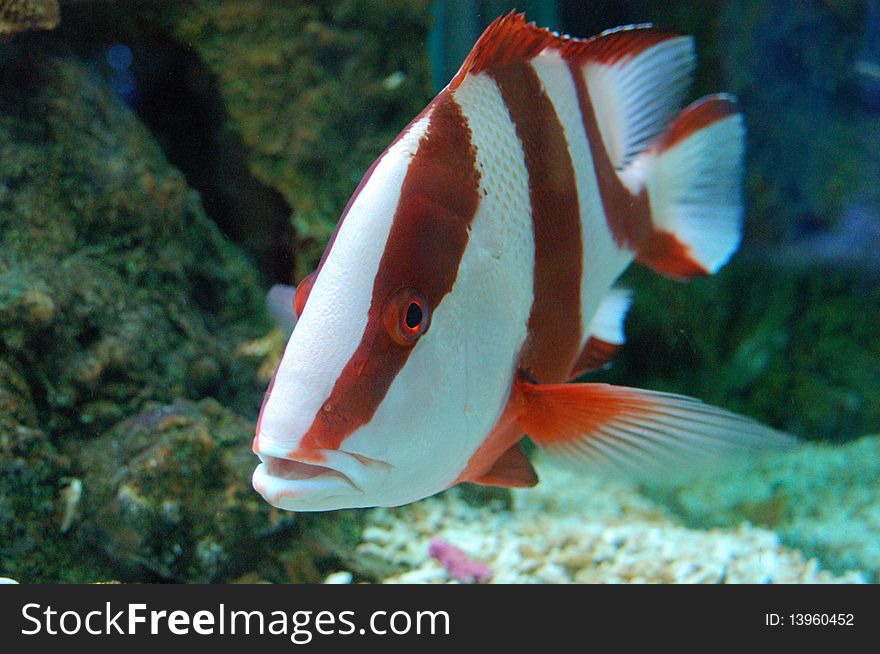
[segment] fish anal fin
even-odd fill
[[[797,442],[794,438],[747,418],[681,395],[594,383],[540,385],[519,381],[517,387],[521,404],[520,425],[544,452],[561,462],[584,468],[608,467],[640,475],[663,476],[670,471],[684,471],[733,454],[788,447]]]
[[[538,482],[538,477],[528,457],[522,449],[521,444],[517,443],[508,449],[499,457],[488,471],[477,477],[465,480],[482,485],[518,488],[535,486]]]

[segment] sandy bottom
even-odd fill
[[[541,483],[534,489],[515,490],[512,509],[507,509],[498,501],[485,506],[471,506],[454,490],[403,508],[371,510],[359,550],[392,561],[405,571],[383,580],[387,583],[446,583],[453,580],[439,562],[427,555],[431,537],[440,537],[492,568],[494,583],[865,583],[865,577],[857,571],[836,576],[798,551],[782,546],[776,533],[744,524],[735,529],[700,530],[684,527],[671,513],[640,495],[630,484],[569,472],[538,461]],[[328,581],[345,581],[351,577],[344,572],[331,576]]]

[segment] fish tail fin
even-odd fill
[[[654,143],[633,164],[643,177],[651,207],[652,227],[651,235],[637,253],[636,260],[667,276],[684,279],[715,273],[727,262],[739,246],[743,213],[742,188],[743,178],[744,130],[742,117],[732,97],[724,93],[702,98],[683,110]]]

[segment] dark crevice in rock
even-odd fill
[[[136,112],[155,137],[170,162],[184,173],[189,185],[200,193],[205,210],[226,236],[240,246],[255,262],[266,282],[291,283],[294,266],[293,252],[295,235],[290,219],[291,209],[281,194],[260,182],[249,170],[247,150],[240,137],[228,127],[229,119],[214,76],[193,50],[151,27],[149,20],[118,21],[108,20],[96,24],[88,8],[72,6],[65,14],[65,20],[57,35],[78,48],[79,54],[107,79],[124,101]],[[108,62],[108,49],[121,43],[131,51],[131,65],[122,70],[115,70]]]
[[[149,53],[136,49],[134,70],[140,96],[135,108],[156,137],[170,161],[184,173],[189,184],[200,192],[206,212],[230,238],[241,246],[257,263],[263,275],[274,281],[289,283],[293,267],[293,230],[290,220],[290,209],[281,194],[260,183],[249,171],[246,150],[239,137],[227,127],[228,117],[211,74],[192,51],[170,42],[158,53],[153,45]]]
[[[0,341],[0,362],[11,361],[16,371],[21,376],[27,389],[27,393],[33,408],[35,419],[34,425],[48,425],[51,416],[52,408],[47,393],[44,381],[40,379],[35,367],[29,357],[21,351],[13,351],[8,348]]]

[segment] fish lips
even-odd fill
[[[321,464],[291,458],[288,452],[274,451],[270,448],[260,447],[256,452],[261,462],[255,469],[252,480],[253,487],[270,504],[281,509],[293,511],[315,511],[370,506],[368,488],[380,486],[391,466],[384,462],[339,450],[320,450]]]

